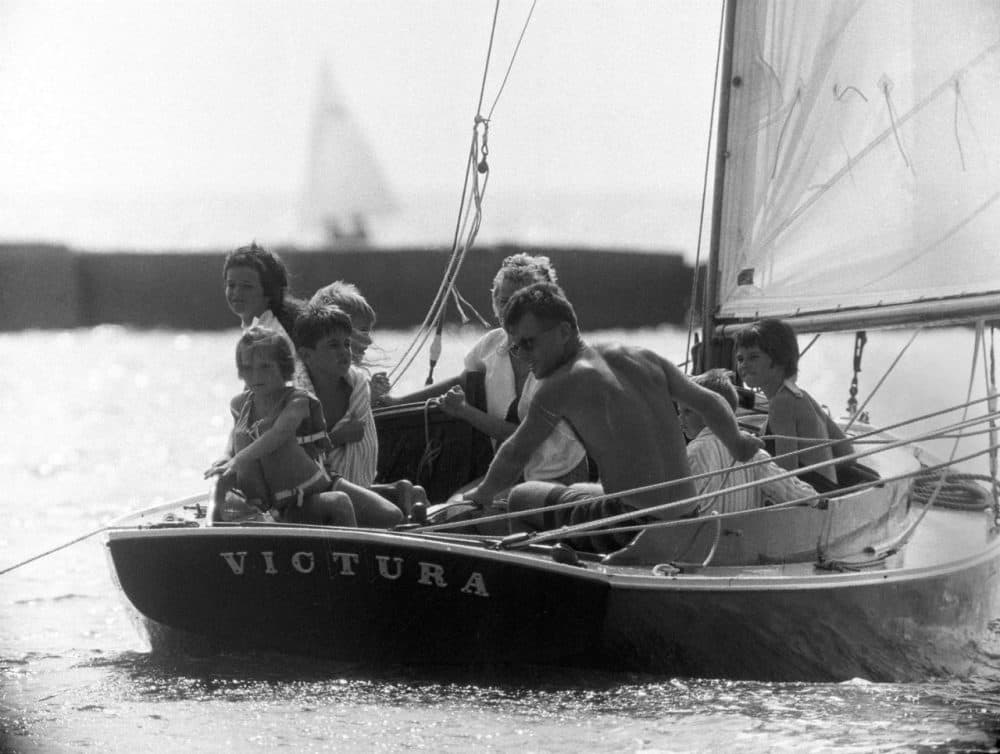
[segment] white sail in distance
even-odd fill
[[[334,82],[328,66],[324,65],[321,70],[317,97],[309,143],[306,185],[304,195],[303,220],[307,227],[324,229],[329,240],[348,239],[364,241],[368,221],[371,216],[396,210],[397,205],[368,141],[346,105]]]
[[[831,329],[845,313],[873,324],[886,319],[945,320],[952,314],[988,310],[1000,299],[1000,3],[990,0],[818,0],[800,3],[765,0],[737,2],[733,44],[726,162],[719,252],[718,321],[740,322],[761,317],[829,317]],[[980,302],[962,310],[962,301]]]

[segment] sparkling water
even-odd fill
[[[404,666],[380,669],[288,657],[162,658],[148,654],[110,577],[99,537],[92,537],[0,576],[0,751],[51,752],[382,751],[786,751],[790,752],[997,751],[1000,734],[1000,625],[982,650],[983,661],[973,678],[935,680],[917,684],[875,684],[859,679],[838,684],[763,683],[653,677],[639,674],[532,668],[478,673]],[[220,454],[231,422],[227,401],[239,388],[234,363],[235,330],[222,333],[140,332],[114,327],[0,335],[0,462],[5,480],[0,497],[0,570],[95,530],[126,511],[205,490],[202,471]],[[804,384],[837,412],[846,398],[850,375],[851,339],[822,340],[803,363]],[[928,403],[965,382],[967,374],[936,374],[907,392],[888,380],[889,409],[879,422]],[[595,335],[591,340],[624,339],[682,361],[686,335],[676,328]],[[448,336],[436,377],[455,375],[478,331],[464,330]],[[410,333],[376,332],[377,356],[389,367],[409,342]],[[939,364],[964,363],[966,351],[951,345],[953,334],[941,333],[926,346]],[[861,390],[870,388],[896,351],[873,349]],[[427,368],[422,362],[396,386],[400,392],[421,385]],[[808,367],[828,358],[841,373]]]

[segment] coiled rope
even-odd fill
[[[933,503],[944,508],[963,510],[987,510],[992,504],[991,494],[1000,491],[1000,482],[985,475],[956,473],[945,470],[941,472],[924,472],[915,477],[911,486],[911,500],[915,503],[925,504],[930,500],[935,488],[941,486]],[[986,488],[980,483],[986,483]]]

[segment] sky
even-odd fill
[[[325,62],[395,190],[403,196],[460,189],[490,39],[495,3],[491,0],[333,0],[323,2],[246,0],[153,1],[149,0],[0,0],[0,195],[65,193],[96,196],[300,191],[304,181],[309,127],[321,67]],[[709,0],[538,0],[509,79],[497,101],[499,85],[531,6],[530,0],[501,1],[482,111],[496,104],[490,122],[490,190],[529,196],[554,192],[591,192],[696,197],[700,196],[720,7]],[[0,217],[0,237],[12,220]]]

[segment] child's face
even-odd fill
[[[703,421],[698,413],[692,409],[682,404],[678,404],[678,413],[682,430],[688,439],[694,439],[705,426]]]
[[[372,343],[372,339],[371,335],[374,323],[371,319],[360,316],[352,318],[354,329],[351,340],[351,347],[353,355],[354,363],[358,364],[362,363],[367,349]]]
[[[244,266],[233,266],[225,271],[225,292],[227,303],[232,312],[241,318],[243,324],[248,325],[253,319],[268,309],[269,299],[264,294],[259,274],[256,269]]]
[[[347,375],[352,363],[352,347],[353,341],[351,333],[346,331],[332,331],[318,341],[314,348],[304,348],[300,349],[301,356],[311,372],[330,378],[340,378]]]
[[[755,388],[763,388],[769,385],[776,384],[780,385],[784,378],[784,372],[782,368],[774,363],[772,359],[755,345],[746,347],[737,347],[735,355],[737,370],[744,382],[749,386]]]
[[[239,367],[239,375],[246,385],[255,395],[265,396],[283,389],[286,382],[278,362],[268,350],[261,348],[256,348],[248,351],[244,350],[240,354]]]

